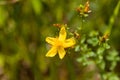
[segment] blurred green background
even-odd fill
[[[94,65],[87,67],[82,67],[80,63],[76,62],[76,58],[77,54],[67,55],[65,56],[63,60],[59,60],[58,56],[51,58],[49,58],[45,57],[45,53],[46,54],[48,50],[46,45],[45,38],[49,36],[55,36],[58,32],[57,28],[53,27],[52,24],[57,23],[64,23],[68,24],[68,27],[73,28],[81,25],[80,17],[76,12],[76,7],[77,7],[81,4],[86,4],[84,3],[88,0],[18,0],[20,1],[12,0],[0,0],[0,80],[103,80],[101,79],[100,78],[99,71]],[[92,11],[89,16],[90,17],[85,18],[84,27],[84,29],[86,33],[89,31],[93,30],[97,30],[103,34],[108,27],[110,18],[112,15],[117,4],[119,0],[89,0],[90,2],[90,8]],[[110,43],[111,47],[115,48],[119,53],[120,51],[120,12],[115,19],[115,21],[113,25],[110,37]],[[117,72],[119,77],[120,77],[120,63],[119,61],[117,65],[115,68],[115,72]],[[90,71],[93,71],[93,76],[92,74]],[[119,80],[117,79],[112,79],[115,80]]]

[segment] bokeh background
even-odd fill
[[[54,36],[58,33],[58,29],[52,26],[54,25],[51,24],[58,23],[64,23],[68,25],[68,27],[73,28],[81,25],[80,16],[77,14],[76,9],[80,4],[86,4],[84,3],[88,0],[0,0],[0,80],[102,80],[99,75],[99,71],[94,65],[86,67],[84,67],[79,63],[76,60],[76,56],[78,55],[74,53],[72,54],[66,55],[63,60],[61,60],[56,56],[52,58],[45,57],[45,53],[46,54],[48,50],[47,43],[45,42],[45,38],[49,36]],[[101,33],[104,33],[105,31],[108,27],[110,19],[119,0],[89,0],[90,2],[90,8],[92,11],[86,19],[85,17],[84,27],[85,32],[87,32],[93,30],[97,30]],[[109,42],[112,48],[113,47],[119,54],[120,52],[120,12],[115,19],[112,29]],[[118,76],[120,77],[120,62],[118,62],[114,72],[117,72]],[[115,80],[119,80],[120,78],[119,79],[112,79]],[[89,71],[93,71],[92,73]]]

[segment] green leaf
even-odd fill
[[[77,45],[75,48],[75,52],[81,51],[80,50],[80,45]]]
[[[104,43],[103,45],[106,49],[110,49],[110,45],[107,44],[109,43]]]
[[[88,57],[93,57],[97,55],[92,51],[89,52],[85,55]]]
[[[86,38],[84,35],[81,39],[80,43],[83,44],[85,42]]]
[[[107,76],[108,77],[107,80],[119,80],[119,77],[114,73],[108,73]]]
[[[99,33],[96,31],[91,31],[89,35],[89,37],[93,37],[98,35]]]
[[[99,63],[99,65],[100,69],[104,70],[105,68],[105,62],[101,61],[103,62]]]
[[[83,46],[81,46],[81,50],[83,51],[87,51],[88,49],[88,48],[87,44],[83,44]]]
[[[114,61],[111,63],[110,70],[113,70],[115,67],[117,63],[115,62],[117,61]]]
[[[99,39],[98,41],[97,37],[89,39],[88,38],[87,43],[88,43],[94,46],[95,46],[99,43]]]
[[[117,59],[117,62],[120,58],[118,55],[118,52],[115,50],[111,50],[113,51],[109,51],[108,55],[106,57],[107,60],[112,61],[116,61]]]
[[[97,53],[99,55],[103,53],[105,49],[103,47],[99,47],[101,48],[98,48]]]

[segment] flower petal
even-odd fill
[[[63,44],[64,48],[71,47],[74,45],[75,45],[76,42],[74,38],[70,38],[66,40],[65,39],[64,46]]]
[[[52,45],[54,45],[54,44],[56,40],[56,38],[47,37],[46,39],[46,43],[47,42]]]
[[[47,52],[46,57],[54,57],[57,53],[57,51],[56,47],[53,47]]]
[[[59,39],[60,41],[64,41],[66,38],[66,34],[67,36],[66,31],[64,26],[62,27],[61,28],[59,34]]]
[[[58,50],[58,52],[60,59],[64,59],[62,58],[64,57],[66,53],[63,47],[60,47]]]

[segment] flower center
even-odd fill
[[[62,47],[63,45],[63,41],[57,40],[56,39],[56,43],[55,46],[58,47]]]

